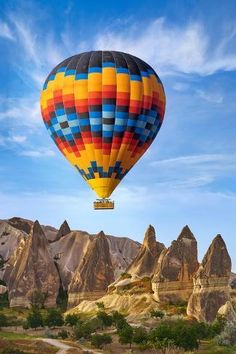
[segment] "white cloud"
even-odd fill
[[[15,39],[11,30],[9,26],[6,22],[0,21],[0,37],[11,40],[15,40]]]
[[[14,98],[6,97],[8,98],[1,97],[0,100],[1,101],[0,120],[10,120],[8,119],[14,120],[14,126],[26,126],[31,128],[35,128],[42,124],[42,120],[40,110],[39,103],[39,99],[29,98],[30,97],[24,98]]]
[[[19,143],[24,143],[27,139],[27,137],[23,135],[13,135],[9,138],[12,142]]]
[[[184,27],[176,26],[171,26],[166,23],[164,18],[160,18],[148,24],[141,34],[140,27],[132,27],[129,31],[115,32],[109,31],[98,35],[95,44],[96,48],[119,50],[131,53],[146,60],[154,66],[156,70],[162,74],[179,73],[192,74],[209,75],[221,70],[229,71],[236,69],[236,53],[227,54],[226,48],[228,43],[224,38],[219,42],[215,48],[211,49],[211,42],[209,37],[200,23],[190,23]]]
[[[20,155],[33,158],[38,158],[51,157],[55,156],[55,152],[54,151],[50,149],[45,149],[42,148],[38,149],[24,150],[20,152]]]
[[[221,94],[217,93],[210,92],[206,92],[202,90],[196,90],[197,95],[204,100],[211,103],[215,103],[219,104],[223,102],[223,96]]]

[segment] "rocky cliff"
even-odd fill
[[[128,266],[123,274],[113,283],[109,287],[109,294],[115,293],[122,294],[126,291],[126,293],[128,290],[130,294],[150,293],[152,291],[151,286],[151,280],[154,274],[157,262],[161,253],[165,248],[164,244],[156,241],[156,237],[155,230],[153,226],[149,225],[148,229],[146,230],[143,243],[136,256],[129,266]]]
[[[210,322],[214,320],[218,311],[227,301],[231,302],[230,295],[229,282],[231,270],[231,260],[224,241],[220,235],[217,235],[212,242],[204,257],[200,266],[193,279],[194,285],[193,292],[189,300],[187,310],[188,315],[196,318],[197,320]]]
[[[98,235],[94,237],[92,241],[88,247],[87,251],[81,262],[75,272],[68,289],[69,298],[68,299],[68,306],[71,307],[79,304],[82,300],[87,299],[97,299],[106,293],[109,284],[114,281],[114,275],[112,263],[110,255],[109,245],[105,235],[102,230]]]
[[[158,261],[154,276],[152,282],[152,287],[155,299],[159,302],[164,303],[178,303],[187,302],[192,292],[193,286],[193,276],[198,267],[197,250],[197,243],[195,237],[187,225],[182,230],[177,240],[173,241],[169,248],[163,250]]]
[[[25,243],[25,245],[19,254],[9,277],[7,285],[8,286],[10,306],[14,307],[17,306],[24,307],[30,305],[32,295],[35,290],[45,294],[46,296],[45,306],[51,307],[56,305],[56,300],[59,288],[59,276],[55,265],[50,253],[48,241],[39,223],[37,221],[33,224],[31,232]]]

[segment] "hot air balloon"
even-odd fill
[[[114,202],[108,199],[114,190],[125,176],[150,146],[154,140],[162,124],[165,110],[165,95],[163,86],[157,74],[147,63],[132,55],[116,51],[91,51],[76,55],[64,60],[53,69],[45,81],[41,95],[41,110],[44,123],[56,145],[66,158],[76,169],[91,188],[95,191],[99,198],[94,204],[95,209],[107,209],[114,208]]]

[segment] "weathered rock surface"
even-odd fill
[[[0,285],[0,295],[1,295],[7,292],[7,287],[3,285]]]
[[[58,231],[58,232],[54,241],[58,241],[62,237],[70,233],[71,231],[71,230],[66,220],[65,220]]]
[[[73,231],[66,235],[66,237],[61,237],[59,240],[52,243],[50,245],[52,256],[57,263],[62,283],[63,288],[67,290],[73,276],[77,268],[80,266],[81,262],[84,258],[87,251],[88,247],[92,241],[93,237],[86,232],[78,231]]]
[[[66,235],[66,237],[62,237],[57,241],[50,244],[51,253],[53,257],[57,262],[62,282],[64,289],[67,289],[76,270],[80,265],[90,244],[93,240],[95,236],[83,231],[73,231]],[[139,243],[125,237],[117,237],[106,235],[109,247],[110,256],[115,277],[121,274],[127,267],[136,255],[140,247]]]
[[[153,226],[149,225],[149,226],[145,234],[144,240],[142,245],[137,255],[133,261],[126,270],[126,272],[132,275],[135,275],[139,277],[152,277],[155,269],[155,265],[161,253],[165,247],[164,244],[156,241],[156,237],[155,230]]]
[[[15,250],[22,239],[25,239],[27,236],[27,234],[13,227],[6,222],[4,220],[0,225],[0,254],[6,262],[6,260],[8,260]]]
[[[193,292],[189,300],[187,310],[188,315],[196,318],[197,320],[211,322],[215,319],[217,313],[221,306],[225,305],[227,301],[230,301],[230,294],[229,281],[231,269],[231,260],[224,241],[220,235],[217,235],[212,242],[198,270],[194,276],[194,287]]]
[[[139,324],[141,319],[146,317],[150,312],[152,310],[158,308],[158,304],[153,298],[151,294],[131,294],[127,293],[122,295],[115,293],[110,295],[105,295],[99,299],[99,302],[103,302],[106,310],[106,312],[118,311],[126,315],[128,314],[128,319],[132,321],[138,320]],[[97,308],[96,301],[83,300],[80,304],[73,308],[68,311],[68,313],[97,313]]]
[[[0,257],[1,261],[0,274],[0,278],[7,282],[10,273],[14,264],[15,256],[17,255],[16,251],[20,245],[24,244],[26,239],[29,236],[25,232],[15,228],[9,224],[5,221],[0,222]]]
[[[78,305],[82,300],[87,299],[94,300],[99,298],[104,295],[107,289],[108,285],[114,281],[114,275],[112,263],[110,255],[109,245],[107,240],[105,234],[101,231],[92,241],[88,247],[87,251],[81,263],[77,269],[73,277],[68,289],[68,306],[70,307]]]
[[[139,242],[135,241],[132,240],[126,237],[115,237],[110,235],[106,235],[109,246],[112,264],[113,264],[113,267],[115,278],[119,278],[120,274],[124,272],[134,259],[136,256],[141,246]]]
[[[157,261],[162,251],[165,247],[162,243],[156,241],[155,229],[150,224],[145,234],[143,243],[136,256],[129,266],[127,268],[123,274],[113,283],[109,287],[108,291],[111,295],[113,293],[124,294],[124,292],[132,294],[148,293],[152,293],[151,280],[154,273]]]
[[[236,323],[236,314],[233,307],[232,303],[229,301],[228,301],[218,309],[218,314],[224,317],[227,321],[228,322]]]
[[[188,226],[185,226],[182,230],[177,240],[173,241],[171,245],[168,249],[164,249],[160,255],[152,282],[152,288],[154,292],[154,298],[161,303],[176,303],[187,302],[192,292],[193,286],[193,276],[198,267],[197,252],[197,241]]]
[[[26,240],[25,245],[19,253],[9,278],[8,283],[9,299],[11,308],[16,306],[23,307],[29,306],[31,297],[33,291],[38,290],[47,294],[45,305],[51,307],[55,306],[59,287],[60,284],[57,270],[49,251],[49,245],[45,235],[38,221],[36,221],[33,226],[30,235]]]

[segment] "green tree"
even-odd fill
[[[63,317],[60,311],[57,309],[51,308],[53,309],[48,309],[47,314],[45,319],[45,323],[48,327],[52,328],[57,326],[58,327],[62,326],[64,323]]]
[[[29,313],[26,320],[26,324],[28,327],[29,328],[33,328],[35,329],[39,327],[43,327],[43,319],[41,314],[39,310],[38,309],[34,309],[33,311]]]
[[[99,319],[103,325],[103,326],[108,327],[112,326],[113,320],[112,316],[108,315],[105,311],[99,311],[97,314],[98,321]]]
[[[59,288],[59,290],[58,295],[56,301],[57,306],[59,307],[62,312],[65,312],[67,308],[68,302],[68,292],[66,290],[65,291],[61,285]]]
[[[6,314],[0,313],[0,327],[6,327],[8,325],[8,321],[6,316],[4,315]]]
[[[100,349],[103,348],[104,345],[109,344],[112,342],[112,337],[110,335],[106,334],[96,334],[91,336],[91,344],[95,347]]]
[[[78,322],[74,328],[74,334],[77,340],[81,339],[82,338],[86,338],[86,339],[90,338],[91,334],[92,333],[94,329],[91,322],[90,324],[89,320],[88,322]]]
[[[32,308],[35,309],[40,309],[44,308],[45,302],[48,295],[47,292],[43,292],[40,290],[36,289],[32,291],[30,298],[30,303]]]
[[[118,331],[119,341],[122,344],[129,344],[131,349],[131,347],[133,340],[133,329],[128,323],[127,325],[122,328],[122,329]]]
[[[148,339],[148,334],[145,328],[143,327],[136,327],[138,328],[134,328],[133,333],[133,342],[137,344],[143,344],[147,343]]]
[[[163,322],[159,324],[156,328],[151,331],[149,338],[154,347],[160,348],[159,344],[168,345],[171,343],[177,347],[186,350],[193,350],[198,348],[198,340],[197,333],[193,325],[186,321],[178,320],[180,321]]]
[[[74,314],[68,314],[65,318],[65,324],[73,327],[74,326],[80,321],[80,317],[78,315]]]
[[[127,321],[125,320],[125,316],[119,312],[118,311],[114,311],[113,310],[112,315],[113,324],[116,325],[118,321],[123,320]]]

